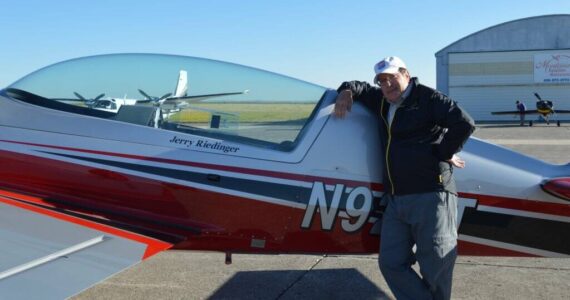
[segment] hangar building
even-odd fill
[[[493,26],[465,37],[453,43],[436,53],[437,89],[447,94],[460,103],[476,121],[515,121],[518,116],[492,115],[491,111],[516,111],[515,101],[519,100],[525,103],[527,110],[536,109],[535,91],[544,99],[553,101],[555,109],[570,110],[570,14],[531,17],[512,21]],[[558,114],[557,120],[570,121],[570,114]],[[527,116],[527,120],[533,120],[538,117],[534,116]]]

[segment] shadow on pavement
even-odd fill
[[[298,270],[263,271],[250,271],[238,272],[208,298],[211,299],[365,299],[389,299],[386,293],[356,269],[347,268],[345,269],[331,269],[306,271]]]

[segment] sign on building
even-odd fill
[[[534,83],[570,83],[570,52],[566,53],[534,54]]]

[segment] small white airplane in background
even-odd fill
[[[160,107],[165,118],[185,108],[189,108],[189,103],[195,102],[199,102],[206,99],[216,97],[245,94],[248,90],[241,92],[220,93],[187,96],[188,86],[188,78],[186,70],[180,70],[174,93],[168,93],[160,97],[151,96],[141,89],[137,89],[145,99],[129,99],[126,95],[122,98],[104,98],[105,92],[92,99],[85,98],[77,92],[73,92],[78,99],[60,99],[67,101],[83,101],[87,107],[94,109],[115,113],[124,105],[136,105],[142,103],[153,103],[155,106]]]

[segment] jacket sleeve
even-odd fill
[[[440,143],[435,147],[438,158],[443,161],[451,159],[454,154],[460,151],[469,137],[475,129],[475,125],[473,120],[457,103],[441,93],[436,92],[433,96],[434,104],[434,114],[436,124],[448,129]]]
[[[348,81],[342,83],[337,90],[339,93],[344,90],[351,90],[353,95],[353,100],[357,102],[361,103],[367,107],[371,111],[375,112],[379,110],[379,105],[383,96],[381,91],[382,90],[378,88],[373,86],[366,82],[356,81]]]

